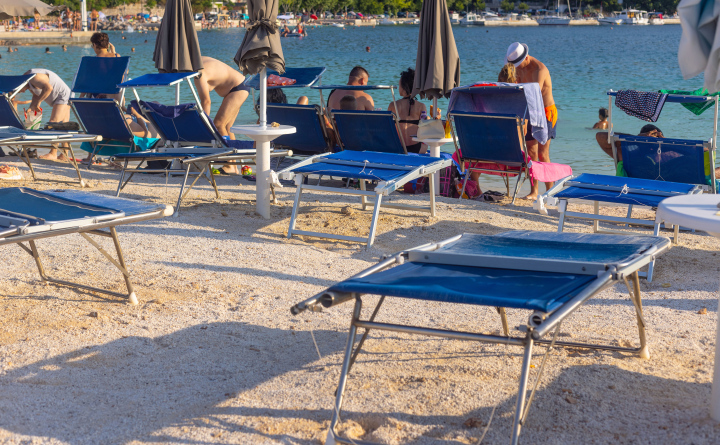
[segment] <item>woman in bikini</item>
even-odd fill
[[[421,143],[413,141],[412,138],[417,135],[418,126],[421,114],[426,111],[426,106],[415,99],[411,94],[413,87],[415,71],[409,67],[408,70],[401,73],[398,90],[403,99],[390,103],[387,110],[392,112],[398,117],[399,121],[400,136],[404,142],[408,152],[417,153],[425,153],[428,147]]]

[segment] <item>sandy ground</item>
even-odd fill
[[[141,304],[133,306],[120,299],[41,283],[31,257],[14,245],[0,248],[0,443],[61,443],[65,444],[164,443],[199,444],[224,443],[322,444],[329,422],[352,305],[347,304],[319,313],[289,314],[290,306],[375,263],[382,255],[463,232],[493,234],[512,229],[556,230],[557,212],[539,216],[527,202],[492,204],[439,198],[437,218],[391,209],[382,215],[375,245],[368,250],[357,244],[314,239],[285,239],[295,189],[283,188],[269,222],[254,215],[254,185],[237,177],[220,177],[221,198],[217,201],[206,182],[191,193],[177,217],[121,227],[118,232]],[[706,235],[682,233],[680,243],[657,261],[655,281],[642,284],[651,355],[647,361],[626,354],[553,349],[521,439],[526,444],[626,443],[631,444],[719,444],[720,427],[708,418],[718,291],[717,239]],[[475,444],[487,428],[483,443],[508,443],[522,351],[517,348],[374,332],[350,375],[341,429],[354,438],[397,444]],[[563,324],[562,337],[625,345],[638,342],[633,308],[622,286],[604,291]],[[390,300],[383,307],[377,320],[480,332],[500,332],[501,324],[495,310],[445,304]],[[123,290],[121,275],[78,235],[39,241],[50,274]],[[367,233],[370,215],[342,196],[309,195],[298,225],[346,233]],[[175,205],[179,178],[145,176],[129,185],[123,196]],[[4,186],[24,185],[39,189],[78,187],[69,164],[39,161],[37,182],[0,183]],[[103,169],[83,172],[95,192],[113,194],[118,172]],[[528,313],[509,310],[510,326],[523,325]],[[590,232],[590,224],[569,220],[567,231]],[[390,201],[417,202],[427,197],[395,194]],[[371,311],[376,298],[366,297],[365,314]],[[536,348],[535,372],[545,348]],[[340,208],[350,205],[355,211],[345,216]],[[16,158],[2,159],[24,170]]]

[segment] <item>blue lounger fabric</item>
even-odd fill
[[[29,74],[31,75],[4,75],[0,76],[0,94],[9,94],[14,92],[22,85],[35,75]]]
[[[6,127],[6,126],[24,129],[24,124],[19,119],[19,117],[9,100],[7,96],[0,95],[0,127]]]
[[[178,73],[149,73],[124,82],[117,87],[124,88],[149,87],[168,86],[189,77],[193,77],[198,74],[194,72],[186,73],[188,72],[182,72]]]
[[[405,169],[393,169],[392,166],[417,168],[443,159],[426,156],[416,156],[369,152],[343,151],[320,158],[322,159],[341,161],[364,162],[387,165],[387,168],[368,167],[330,163],[320,161],[293,169],[294,173],[311,173],[331,176],[346,177],[361,179],[389,181],[406,175],[409,171]]]
[[[90,56],[86,56],[82,58],[71,89],[75,93],[86,93],[95,95],[100,94],[117,94],[121,91],[118,85],[118,81],[122,81],[128,71],[130,56],[109,58]]]

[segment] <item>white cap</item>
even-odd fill
[[[515,42],[509,46],[506,55],[506,60],[508,63],[512,63],[517,67],[524,61],[527,56],[529,51],[527,45],[523,43]]]

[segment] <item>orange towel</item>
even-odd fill
[[[547,120],[552,123],[552,127],[555,127],[558,117],[558,113],[556,105],[552,105],[544,108]]]

